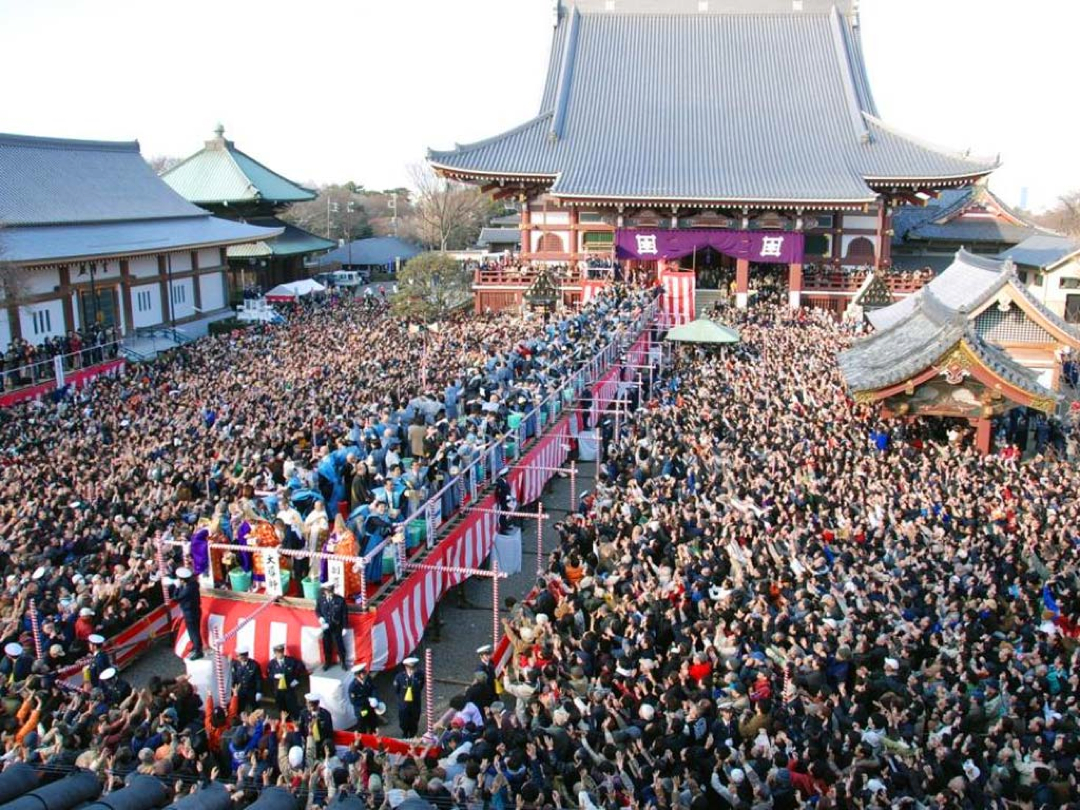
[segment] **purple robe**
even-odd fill
[[[242,546],[248,546],[247,537],[253,527],[245,520],[241,524],[239,530],[237,531],[236,544]],[[246,572],[251,572],[253,568],[252,554],[247,552],[239,552],[240,568]]]
[[[197,576],[204,574],[209,570],[209,529],[204,527],[195,532],[191,537],[190,546],[190,551],[194,573]]]

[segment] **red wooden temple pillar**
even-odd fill
[[[981,454],[986,455],[991,452],[992,432],[992,419],[987,417],[980,417],[975,420],[976,428],[976,446]]]
[[[877,220],[877,249],[875,253],[875,269],[879,270],[891,264],[891,212],[889,211],[887,199],[881,198],[879,206]]]
[[[802,263],[791,263],[789,266],[789,306],[793,309],[798,309],[801,304],[801,294],[803,283],[803,267]]]
[[[743,309],[747,308],[748,302],[749,276],[749,259],[737,259],[736,264],[736,307]]]
[[[520,223],[519,227],[521,243],[519,257],[524,260],[531,252],[531,213],[529,207],[529,202],[527,199],[521,202]]]

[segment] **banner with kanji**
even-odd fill
[[[805,240],[803,233],[776,231],[744,231],[705,229],[621,229],[616,232],[616,256],[620,259],[655,260],[664,259],[677,259],[710,249],[735,258],[757,263],[803,263]]]

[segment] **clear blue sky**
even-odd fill
[[[551,32],[552,0],[310,0],[300,4],[278,0],[159,0],[149,3],[126,0],[0,0],[0,67],[4,85],[0,131],[39,135],[140,140],[145,155],[187,155],[199,148],[219,120],[242,149],[295,180],[320,182],[352,179],[374,188],[408,184],[407,165],[421,161],[427,148],[483,138],[524,121],[536,113]],[[1004,165],[991,184],[1008,202],[1017,203],[1026,185],[1031,208],[1050,206],[1058,195],[1080,187],[1080,150],[1073,144],[1080,125],[1074,62],[1080,10],[1077,0],[862,0],[863,34],[873,89],[883,117],[894,126],[931,141],[983,154],[1001,153]]]

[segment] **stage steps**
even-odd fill
[[[702,289],[697,289],[695,293],[695,317],[704,317],[711,308],[715,302],[725,300],[727,296],[724,291],[720,290]]]

